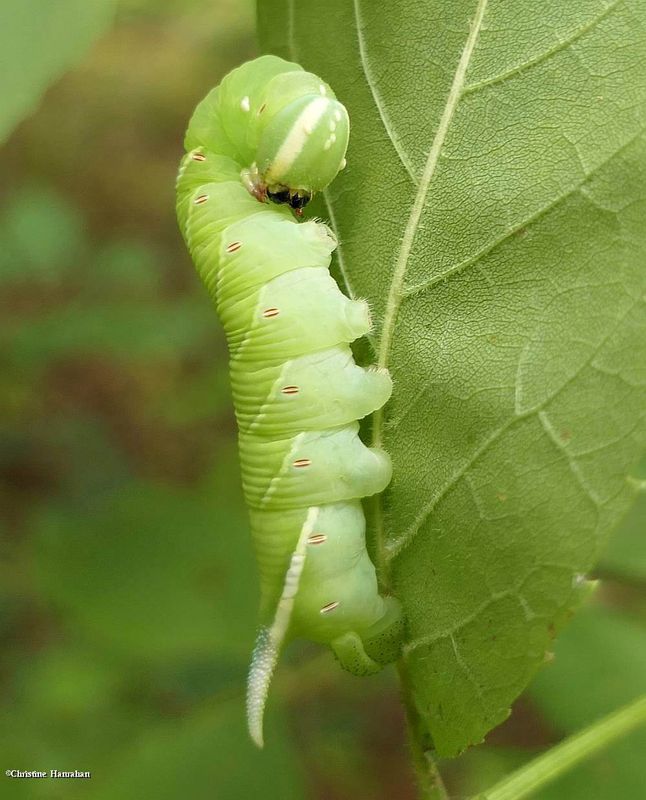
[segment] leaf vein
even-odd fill
[[[342,244],[338,236],[338,228],[332,202],[327,188],[322,191],[331,225],[337,238],[337,246],[336,251],[339,270],[341,274],[348,294],[353,300],[357,297],[351,285],[346,267],[342,249]]]
[[[412,247],[420,221],[429,187],[433,177],[445,139],[460,99],[467,69],[478,38],[488,0],[478,0],[476,14],[470,29],[435,136],[431,145],[422,178],[414,199],[397,257],[388,296],[381,337],[379,343],[378,366],[387,367],[394,328],[400,304],[403,296],[402,289]],[[373,438],[376,445],[381,443],[383,432],[383,411],[375,412]]]
[[[462,656],[459,651],[455,637],[451,634],[450,639],[456,662],[459,666],[469,682],[473,685],[474,689],[483,709],[487,709],[487,706],[482,688],[465,659]]]
[[[531,576],[544,567],[550,567],[571,570],[571,568],[545,562],[547,563],[533,565],[517,583],[501,591],[493,592],[472,611],[450,627],[441,631],[419,637],[405,644],[403,648],[403,655],[406,659],[412,652],[420,647],[431,645],[446,638],[453,638],[456,633],[474,621],[494,603],[509,598],[517,598],[521,607],[525,601],[520,600],[520,592]]]
[[[537,405],[511,417],[490,435],[472,455],[449,479],[434,497],[429,500],[423,507],[412,524],[399,538],[389,542],[386,548],[388,562],[396,557],[400,551],[410,544],[434,509],[448,493],[480,458],[511,426],[540,412],[580,375],[585,368],[592,363],[594,359],[606,343],[638,304],[639,300],[626,310],[620,319],[602,339],[567,380]]]
[[[522,220],[480,251],[427,280],[403,290],[403,300],[427,290],[436,284],[476,264],[520,231],[531,226],[541,218],[579,191],[583,189],[588,181],[597,173],[643,136],[646,131],[646,128],[641,128],[618,148],[587,172],[580,181],[529,216]]]
[[[543,429],[552,443],[563,456],[567,462],[570,470],[580,488],[593,504],[597,510],[602,506],[602,501],[588,484],[580,467],[576,460],[559,439],[558,435],[551,423],[545,410],[540,410],[537,415]]]
[[[557,395],[574,382],[583,369],[589,366],[594,367],[593,363],[595,358],[610,339],[641,302],[639,298],[630,305],[602,339],[597,343],[588,356],[566,381],[562,383],[556,391],[546,397],[533,407],[527,407],[522,411],[521,399],[522,395],[521,376],[521,367],[526,349],[530,346],[531,342],[526,345],[519,358],[515,391],[516,418],[523,418],[544,409]]]
[[[364,75],[378,113],[388,137],[400,160],[414,185],[418,186],[418,180],[410,160],[390,120],[383,100],[377,88],[377,84],[368,59],[366,43],[363,33],[364,25],[361,13],[359,0],[353,0],[355,23],[361,64]]]
[[[568,37],[537,56],[504,72],[473,84],[468,85],[464,88],[463,96],[492,85],[503,82],[535,66],[548,60],[555,55],[571,46],[575,42],[593,30],[625,0],[614,0],[587,23],[575,31]]]
[[[479,36],[488,0],[478,0],[475,14],[464,46],[435,136],[431,145],[424,170],[413,203],[395,264],[395,268],[389,291],[382,331],[379,343],[377,364],[383,368],[387,368],[392,337],[399,308],[402,298],[402,289],[412,247],[420,221],[429,187],[433,177],[445,139],[460,99],[468,67]],[[375,546],[380,564],[386,561],[384,546],[383,515],[377,514],[375,522]],[[384,421],[384,413],[383,408],[376,411],[373,418],[373,444],[378,447],[382,445]],[[386,576],[381,575],[383,582]]]

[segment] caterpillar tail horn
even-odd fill
[[[271,680],[287,635],[293,611],[294,603],[305,562],[306,546],[307,539],[313,531],[319,512],[319,507],[310,507],[285,576],[282,593],[271,625],[260,629],[254,649],[247,682],[247,720],[249,733],[253,742],[260,748],[264,746],[263,731],[263,717]]]
[[[247,719],[249,734],[253,742],[260,748],[264,746],[263,731],[263,725],[264,711],[271,681],[280,653],[282,642],[276,639],[272,634],[273,626],[261,628],[257,638],[252,657],[247,686]]]

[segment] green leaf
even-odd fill
[[[264,48],[296,59],[328,81],[349,109],[352,128],[347,168],[327,192],[329,218],[340,236],[337,268],[351,295],[369,298],[374,318],[371,359],[391,369],[395,387],[391,402],[373,421],[373,441],[386,447],[393,457],[394,480],[375,508],[369,535],[383,582],[401,598],[409,622],[405,661],[419,710],[441,755],[452,755],[477,742],[507,716],[510,705],[542,663],[554,631],[578,602],[580,578],[594,564],[600,544],[629,505],[633,492],[624,478],[643,447],[645,320],[641,303],[646,243],[646,143],[645,0],[581,0],[575,4],[462,0],[406,0],[390,4],[335,0],[324,5],[274,0],[258,4]]]
[[[52,3],[47,0],[4,0],[0,6],[0,49],[3,56],[0,74],[0,95],[2,102],[0,113],[0,143],[4,140],[19,121],[33,111],[47,87],[84,55],[90,45],[108,26],[112,18],[114,6],[113,0],[61,0]]]

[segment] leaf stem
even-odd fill
[[[646,694],[629,704],[594,723],[582,731],[570,737],[510,775],[491,788],[472,800],[521,800],[554,780],[562,774],[604,748],[620,737],[628,733],[646,722]]]
[[[444,784],[435,760],[430,750],[425,746],[421,721],[413,700],[410,682],[406,666],[401,659],[397,665],[400,680],[403,704],[406,712],[408,733],[413,763],[420,792],[420,800],[450,800]]]

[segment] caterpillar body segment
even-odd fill
[[[348,345],[371,329],[367,304],[344,296],[328,271],[337,240],[326,224],[294,218],[313,193],[324,188],[344,165],[349,131],[348,115],[327,84],[297,65],[267,55],[232,71],[198,106],[189,125],[177,185],[177,212],[179,224],[197,269],[214,302],[228,340],[233,396],[238,424],[242,479],[261,578],[261,627],[250,670],[247,707],[251,738],[262,745],[262,716],[271,676],[284,642],[299,635],[331,646],[344,667],[359,675],[374,671],[398,657],[403,624],[398,601],[379,594],[375,570],[366,550],[362,498],[382,491],[392,478],[388,454],[360,442],[358,420],[382,406],[393,391],[388,371],[357,366]]]

